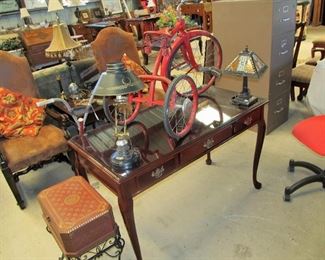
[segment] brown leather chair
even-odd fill
[[[0,166],[3,174],[17,202],[21,209],[25,209],[25,203],[21,194],[17,186],[19,180],[19,176],[42,167],[46,163],[54,161],[63,161],[70,162],[64,154],[68,149],[64,131],[52,125],[43,125],[38,135],[34,137],[26,136],[7,139],[0,136]],[[0,50],[0,86],[8,89],[12,91],[19,92],[26,96],[39,97],[37,86],[36,86],[28,63],[25,57],[18,57]]]
[[[316,66],[318,61],[319,61],[325,58],[325,38],[321,39],[317,39],[312,42],[313,44],[313,46],[311,50],[311,56],[312,58],[307,61],[306,64]],[[319,56],[315,56],[316,51],[317,52],[319,52]]]
[[[310,81],[315,67],[311,65],[305,64],[297,65],[297,61],[299,53],[301,42],[303,37],[303,33],[306,23],[304,22],[305,23],[300,23],[296,25],[296,32],[298,32],[298,36],[295,37],[295,45],[294,52],[292,69],[291,90],[291,100],[294,101],[295,99],[295,87],[298,87],[300,89],[297,98],[299,101],[303,99],[304,96],[306,96]]]
[[[133,33],[128,33],[117,27],[109,27],[100,31],[97,36],[95,40],[91,44],[94,56],[96,61],[97,69],[101,72],[106,71],[106,63],[120,62],[122,57],[125,52],[128,57],[140,65],[141,63],[138,52],[136,44],[133,37]]]

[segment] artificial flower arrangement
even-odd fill
[[[170,28],[174,27],[177,21],[177,10],[170,5],[166,7],[160,16],[159,20],[156,23],[156,24],[159,28],[163,28],[167,27]],[[183,16],[185,23],[187,27],[192,27],[198,25],[188,16]]]

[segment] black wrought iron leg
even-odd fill
[[[21,209],[24,209],[26,206],[24,201],[22,198],[17,186],[16,182],[15,182],[13,174],[9,170],[3,169],[2,171],[9,186],[13,194],[14,195],[17,202],[17,203]]]

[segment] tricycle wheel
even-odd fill
[[[127,124],[131,123],[136,117],[139,112],[141,103],[135,99],[143,97],[141,91],[138,91],[140,92],[128,94],[127,99],[127,101],[125,105],[125,109],[121,106],[118,107],[114,105],[114,103],[118,97],[105,97],[104,100],[103,104],[104,112],[106,116],[111,122],[115,122],[115,110],[118,109],[117,112],[117,117],[118,123],[119,125],[123,125],[125,120]],[[124,117],[124,111],[126,111],[126,115]]]
[[[165,129],[169,136],[173,138],[178,139],[183,137],[190,131],[195,119],[196,114],[198,105],[198,94],[196,86],[193,80],[190,76],[186,75],[182,75],[177,77],[172,81],[167,90],[165,98],[164,107],[164,125]],[[184,86],[191,89],[191,91],[185,94],[179,89],[184,89]]]

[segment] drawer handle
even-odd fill
[[[282,86],[285,82],[286,84],[286,80],[282,80],[282,81],[276,83],[276,86]]]
[[[283,51],[278,54],[283,55],[284,55],[288,53],[288,50],[284,50],[286,51]]]
[[[291,18],[287,17],[289,18],[283,18],[282,20],[283,22],[287,22],[291,20]]]
[[[244,121],[244,124],[247,126],[251,124],[253,120],[252,116],[247,117]]]
[[[203,147],[207,149],[211,149],[209,148],[213,147],[214,143],[214,140],[211,138],[208,138],[206,142],[204,143]]]
[[[274,114],[278,114],[282,112],[284,109],[284,107],[282,107],[279,109],[274,111]]]
[[[165,171],[163,166],[162,165],[159,169],[159,167],[157,168],[153,171],[152,171],[151,175],[152,177],[157,179],[161,177],[162,176],[164,171]]]

